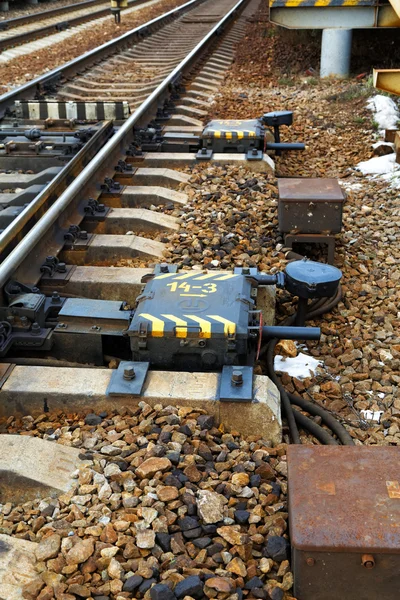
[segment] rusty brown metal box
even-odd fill
[[[340,232],[342,225],[342,211],[345,194],[336,179],[308,178],[299,178],[287,179],[278,179],[279,200],[278,209],[279,231],[286,233],[300,233],[304,234],[323,233],[327,234]]]
[[[400,451],[399,447],[343,446],[295,446],[288,447],[289,519],[292,553],[292,567],[294,575],[294,595],[297,600],[400,600]]]

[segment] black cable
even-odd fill
[[[297,424],[298,423],[323,443],[332,445],[337,443],[332,436],[306,416],[293,409],[292,404],[291,395],[286,391],[274,370],[274,350],[278,341],[275,337],[266,345],[261,348],[259,356],[261,357],[266,352],[266,362],[268,375],[275,384],[280,392],[282,405],[287,419],[290,433],[294,444],[300,444],[301,442]],[[333,309],[340,301],[342,297],[342,289],[340,283],[335,294],[332,298],[318,299],[314,300],[308,308],[305,319],[309,320],[326,313]],[[354,443],[348,433],[334,417],[321,408],[324,413],[324,420],[327,425],[326,418],[334,427],[330,427],[344,445],[353,445]],[[281,325],[285,326],[290,325],[296,320],[296,313],[284,320]],[[310,413],[311,415],[315,405],[311,404]],[[293,397],[297,400],[297,395]],[[302,399],[305,403],[309,402]]]
[[[279,339],[273,337],[267,345],[267,368],[269,377],[276,385],[280,393],[281,401],[288,424],[291,437],[294,444],[301,444],[300,436],[295,419],[293,409],[291,405],[289,397],[274,370],[274,349]]]
[[[297,410],[293,410],[293,414],[296,421],[302,428],[306,430],[312,435],[325,445],[338,445],[338,442],[324,429],[319,425],[302,413]]]
[[[304,398],[292,393],[288,393],[291,404],[296,405],[310,414],[316,416],[320,416],[323,421],[339,439],[343,445],[354,445],[354,442],[350,435],[340,422],[324,408],[309,401]]]

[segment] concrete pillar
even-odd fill
[[[342,78],[347,78],[349,74],[351,54],[352,29],[324,29],[322,34],[321,57],[321,63],[320,74],[321,78],[331,77]]]
[[[9,2],[7,1],[1,1],[0,4],[0,12],[7,12],[9,9]]]

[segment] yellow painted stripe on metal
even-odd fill
[[[236,324],[233,322],[229,320],[218,315],[207,315],[207,317],[211,318],[223,324],[224,324],[224,334],[227,335],[234,335],[236,331]]]
[[[275,4],[279,6],[280,7],[284,6],[285,8],[288,7],[297,7],[301,4],[303,0],[286,0],[283,4],[282,0],[276,0],[278,1],[271,0],[270,5],[272,6]]]
[[[226,132],[225,135],[226,139],[232,139],[232,132]]]
[[[213,134],[214,132],[214,137],[216,138],[220,138],[221,136],[221,131],[214,131]]]
[[[242,140],[244,136],[244,132],[243,131],[239,131],[238,133],[237,131],[237,136],[240,141],[241,138]]]
[[[198,271],[190,271],[192,272],[185,273],[182,275],[176,275],[175,280],[181,280],[196,276],[197,274],[198,276]]]
[[[199,335],[200,338],[211,338],[211,322],[204,319],[200,317],[191,315],[186,315],[186,314],[182,316],[189,318],[187,319],[191,319],[200,325],[201,329],[201,331]]]
[[[237,277],[240,275],[236,274],[227,274],[219,277],[216,277],[215,281],[222,281]]]
[[[185,321],[181,319],[180,318],[170,314],[162,314],[161,316],[170,320],[174,322],[178,328],[176,330],[176,337],[181,338],[186,338],[187,336],[187,321]]]
[[[325,6],[329,6],[330,2],[330,0],[316,0],[315,5],[316,6],[320,6],[318,7]]]
[[[164,321],[147,313],[142,313],[138,316],[144,318],[152,323],[152,337],[162,337],[164,333]]]
[[[195,281],[205,280],[213,278],[217,276],[219,274],[215,273],[209,273],[201,275],[200,276],[195,278]]]
[[[167,274],[163,274],[155,276],[154,279],[162,279],[174,277],[177,274],[175,273],[165,273]]]

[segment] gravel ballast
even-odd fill
[[[246,439],[215,425],[212,417],[189,408],[149,406],[143,401],[137,409],[121,409],[118,413],[95,415],[101,420],[93,426],[94,417],[60,414],[18,418],[11,417],[0,425],[0,433],[19,432],[79,448],[85,464],[75,474],[75,483],[71,490],[55,499],[37,500],[17,507],[9,503],[0,506],[0,532],[37,542],[37,579],[25,588],[24,598],[68,600],[75,598],[120,599],[133,597],[164,600],[213,598],[235,600],[242,598],[291,599],[292,578],[288,558],[286,490],[286,444],[271,448],[266,441],[254,437]]]

